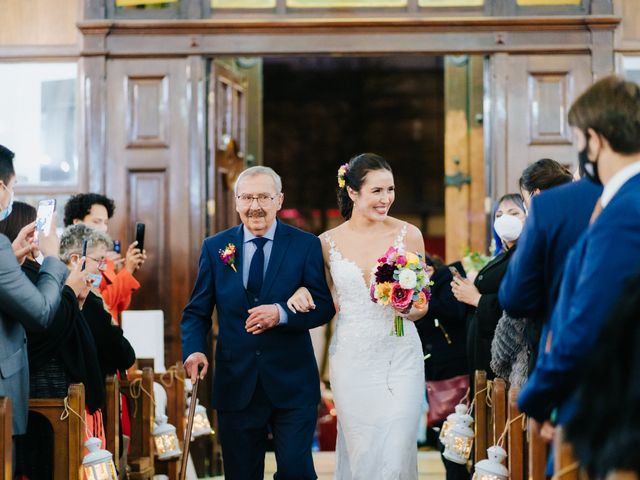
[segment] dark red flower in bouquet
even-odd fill
[[[392,294],[392,298],[391,302],[393,307],[397,310],[401,311],[406,309],[411,304],[412,300],[413,293],[413,289],[403,289],[397,282],[393,287]]]
[[[385,264],[381,264],[383,265],[379,265],[375,273],[376,284],[380,284],[386,282],[395,282],[393,277],[395,269],[394,265]]]

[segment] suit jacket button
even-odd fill
[[[256,356],[260,356],[261,355],[261,351],[259,350],[256,351]]]
[[[259,300],[259,298],[255,297],[254,298],[254,302],[258,302]]]
[[[479,275],[478,278],[478,280],[482,280],[483,279],[483,275]]]

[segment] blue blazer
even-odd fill
[[[567,255],[582,233],[586,230],[596,203],[602,192],[602,187],[586,179],[553,188],[532,197],[531,207],[518,243],[518,247],[511,260],[499,291],[499,301],[508,314],[515,318],[542,316],[547,320],[556,301]]]
[[[335,313],[333,301],[326,283],[320,240],[315,236],[278,221],[271,254],[258,304],[280,304],[288,313],[288,322],[258,335],[245,332],[245,322],[251,307],[242,279],[243,226],[239,225],[203,240],[198,275],[190,300],[183,313],[181,324],[183,355],[184,359],[194,352],[208,352],[206,338],[212,324],[212,314],[215,307],[219,324],[219,332],[216,350],[213,389],[213,407],[222,411],[235,411],[244,409],[250,402],[259,378],[271,402],[278,408],[296,408],[316,405],[319,400],[319,374],[308,330],[329,322]],[[308,313],[293,314],[287,309],[286,302],[299,286],[307,286],[314,299],[316,308]],[[222,262],[218,252],[230,243],[236,245],[235,264],[237,272]]]
[[[573,408],[573,393],[580,382],[585,361],[596,344],[603,324],[617,301],[624,284],[634,273],[640,261],[640,174],[625,183],[593,224],[587,230],[570,253],[568,257],[557,303],[552,313],[550,324],[552,338],[551,351],[547,354],[541,355],[536,368],[521,392],[518,403],[520,410],[540,421],[547,419],[552,409],[559,406],[558,423],[564,423]]]

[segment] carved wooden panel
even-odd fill
[[[170,124],[169,111],[169,82],[167,76],[157,77],[128,77],[126,86],[127,114],[126,120],[127,124],[128,148],[168,147],[169,129]]]
[[[573,83],[571,74],[567,71],[547,73],[539,72],[532,72],[528,79],[528,92],[530,136],[529,145],[544,144],[571,144],[571,136],[566,117],[570,105],[569,100],[573,98],[572,87]]]
[[[166,245],[166,234],[168,226],[165,219],[170,218],[166,196],[169,186],[165,170],[147,171],[129,170],[128,175],[129,214],[127,230],[132,233],[130,238],[135,238],[135,226],[137,222],[145,223],[145,249],[147,253],[147,259],[143,268],[135,274],[141,285],[139,293],[142,295],[146,293],[157,297],[160,306],[164,307],[167,299],[166,284],[163,280],[168,255],[162,255],[161,252],[167,252]]]
[[[134,227],[137,220],[146,223],[145,246],[148,258],[146,262],[135,275],[142,287],[132,295],[131,309],[162,309],[164,313],[165,364],[170,365],[181,358],[179,324],[182,310],[188,300],[193,280],[191,274],[192,260],[190,248],[195,243],[200,244],[202,239],[193,240],[194,235],[199,236],[198,225],[191,224],[192,215],[203,215],[200,203],[190,204],[191,189],[201,189],[202,173],[190,170],[189,131],[187,73],[187,62],[183,59],[116,59],[107,61],[107,129],[105,183],[105,194],[116,201],[116,209],[109,227],[109,234],[126,246],[134,240]]]

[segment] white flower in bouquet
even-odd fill
[[[415,289],[417,282],[417,276],[415,272],[409,269],[404,269],[400,271],[398,279],[400,286],[404,289]]]

